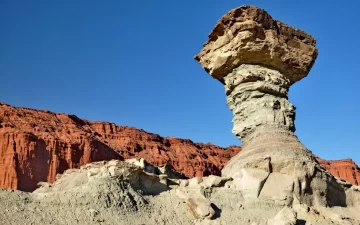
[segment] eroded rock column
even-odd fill
[[[226,76],[224,78],[227,100],[227,104],[234,114],[233,123],[233,133],[241,139],[243,143],[243,151],[239,154],[231,159],[221,173],[225,176],[234,176],[239,172],[238,168],[259,168],[269,172],[280,172],[293,175],[302,171],[305,164],[313,163],[312,155],[300,142],[294,134],[295,128],[294,122],[295,118],[295,107],[288,101],[288,90],[291,83],[289,79],[277,70],[260,65],[242,64]]]
[[[272,132],[275,130],[280,130],[291,133],[295,130],[294,120],[295,118],[295,108],[288,100],[288,89],[290,85],[290,81],[282,74],[278,71],[264,66],[247,64],[243,64],[235,69],[224,78],[227,98],[227,104],[234,114],[233,125],[234,123],[233,133],[240,138],[245,146],[255,137],[264,132]]]
[[[335,198],[343,192],[334,179],[321,169],[311,153],[298,139],[294,133],[295,107],[288,101],[288,92],[291,85],[307,76],[318,54],[315,39],[306,33],[283,23],[275,20],[265,11],[253,6],[243,6],[230,11],[219,20],[201,51],[195,58],[210,75],[224,84],[227,98],[227,104],[233,113],[233,133],[240,138],[243,143],[242,151],[230,160],[222,171],[222,176],[238,178],[237,184],[246,196],[269,198],[278,200],[290,205],[294,199],[312,205],[344,205],[344,198]]]

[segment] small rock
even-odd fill
[[[97,216],[99,212],[98,211],[94,209],[90,209],[89,212],[91,218],[93,218]]]
[[[215,211],[214,210],[211,206],[211,202],[209,200],[202,196],[193,196],[188,198],[187,203],[189,207],[191,212],[196,219],[206,219],[204,218],[210,219],[215,215]]]
[[[99,169],[97,168],[90,168],[87,173],[87,176],[90,177],[98,174],[99,173]]]
[[[205,177],[203,178],[203,182],[201,183],[205,186],[210,187],[220,187],[224,186],[226,182],[232,180],[232,178],[225,177],[213,176],[215,175],[211,175],[207,177]]]
[[[161,183],[162,183],[166,185],[167,185],[168,176],[166,174],[163,174],[159,175],[160,184]]]
[[[189,180],[179,180],[179,186],[181,187],[185,187],[189,185]]]
[[[203,180],[203,178],[199,177],[195,177],[190,179],[189,178],[189,182],[188,186],[190,187],[194,187],[199,186],[199,185]]]
[[[269,219],[267,223],[267,225],[296,225],[297,218],[297,214],[292,208],[285,206],[273,219]]]

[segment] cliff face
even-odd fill
[[[37,187],[37,183],[41,181],[54,182],[57,173],[63,173],[66,169],[75,168],[94,161],[140,157],[153,164],[157,165],[170,164],[175,170],[183,173],[187,176],[206,176],[210,174],[220,175],[221,170],[228,160],[240,151],[240,147],[233,146],[223,148],[210,144],[195,143],[188,139],[182,139],[171,137],[166,138],[131,127],[117,126],[113,123],[101,122],[93,122],[81,119],[76,116],[46,111],[14,107],[0,102],[0,188],[18,189],[25,191],[32,191]],[[323,167],[329,170],[333,175],[338,176],[354,184],[360,184],[360,170],[354,162],[349,160],[329,161],[318,159]]]
[[[335,160],[325,160],[318,158],[317,159],[321,165],[323,167],[329,171],[332,175],[339,177],[355,185],[360,185],[360,169],[356,163],[352,160],[351,159]]]
[[[0,188],[8,188],[26,191],[32,191],[37,187],[37,183],[41,181],[54,182],[57,173],[63,173],[66,169],[75,168],[94,161],[140,157],[153,164],[157,165],[170,164],[175,170],[183,173],[187,176],[204,176],[212,174],[219,175],[224,164],[234,155],[239,152],[240,148],[235,146],[223,148],[210,144],[194,143],[189,139],[166,138],[131,127],[117,126],[111,123],[103,122],[92,122],[80,119],[74,115],[58,114],[46,111],[14,107],[0,102]]]

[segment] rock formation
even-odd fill
[[[82,166],[78,169],[69,169],[57,177],[55,183],[40,182],[38,189],[31,193],[0,189],[0,220],[4,225],[19,224],[104,224],[209,225],[233,224],[256,225],[289,225],[312,224],[322,225],[335,224],[347,225],[360,224],[360,188],[333,176],[322,168],[312,153],[303,146],[294,134],[295,128],[294,124],[295,110],[288,100],[287,93],[290,85],[307,75],[316,56],[315,42],[309,35],[272,19],[265,11],[252,6],[244,6],[231,11],[220,20],[210,36],[210,40],[197,58],[211,74],[225,84],[229,106],[234,113],[234,133],[242,139],[244,144],[242,151],[232,158],[222,170],[222,176],[213,175],[202,177],[185,178],[170,167],[158,167],[148,163],[143,159],[114,160],[95,162]],[[129,129],[82,120],[76,117],[62,114],[54,114],[51,119],[60,129],[54,130],[47,126],[32,126],[36,140],[42,140],[46,143],[47,137],[58,137],[66,141],[72,132],[76,133],[83,146],[94,140],[106,144],[102,151],[113,150],[121,159],[123,155],[135,154],[143,149],[142,145],[136,145],[127,149],[118,148],[124,139],[134,141],[128,136],[121,136],[123,130]],[[41,163],[18,160],[40,155],[39,160],[51,162],[44,152],[55,151],[37,143],[27,142],[31,147],[18,148],[18,142],[10,141],[4,143],[11,157],[3,157],[2,166],[7,170],[13,164],[15,176],[34,169],[39,173]],[[90,145],[89,150],[74,155],[72,150],[50,155],[60,162],[64,160],[70,165],[75,158],[77,166],[97,154],[97,148]],[[21,116],[16,120],[2,119],[3,133],[22,133],[14,123],[28,124],[26,116]],[[157,148],[158,155],[172,155],[170,140],[164,137],[161,142],[150,139],[151,143],[164,143],[165,150]],[[139,135],[136,140],[150,141]],[[42,129],[48,129],[47,134],[38,131]],[[111,153],[100,155],[106,159]],[[216,159],[208,157],[209,163]],[[58,126],[62,124],[66,121],[67,126]],[[9,173],[5,173],[5,177],[10,177]],[[84,148],[78,146],[79,152]],[[223,152],[229,149],[219,149]]]
[[[317,157],[317,159],[321,166],[326,169],[333,175],[337,177],[341,178],[348,182],[352,183],[354,185],[360,185],[360,169],[356,163],[354,161],[350,159],[338,160],[324,160]]]
[[[61,173],[70,168],[77,168],[88,163],[101,160],[118,159],[126,159],[134,157],[142,158],[155,165],[167,165],[189,177],[211,175],[220,175],[224,165],[232,157],[240,151],[239,147],[232,146],[225,148],[210,144],[194,143],[190,140],[171,137],[166,138],[134,128],[121,126],[106,122],[93,122],[81,119],[76,116],[46,111],[15,107],[2,103],[0,109],[0,187],[28,191],[35,190],[38,182],[43,181],[53,182],[56,178],[56,174]],[[344,161],[328,161],[317,158],[321,164],[334,175],[344,179],[356,185],[360,183],[360,170],[356,164],[351,165]]]
[[[89,162],[110,159],[116,159],[136,157],[141,157],[156,165],[163,165],[167,163],[187,176],[202,176],[211,174],[220,175],[220,171],[224,164],[241,149],[235,146],[224,149],[214,145],[208,144],[194,143],[187,139],[165,138],[133,128],[117,126],[113,124],[104,122],[92,122],[80,119],[73,115],[57,114],[45,111],[13,107],[3,103],[0,107],[0,134],[1,153],[0,187],[29,191],[34,190],[39,181],[54,181],[57,173],[61,173],[69,168],[76,168]],[[360,180],[360,171],[356,164],[351,166],[346,163],[340,163],[318,159],[323,166],[335,175],[357,185]]]
[[[167,165],[189,177],[211,175],[209,174],[220,175],[223,165],[234,155],[240,151],[239,147],[232,146],[227,148],[223,148],[210,144],[195,143],[190,140],[171,137],[166,138],[131,127],[119,126],[106,122],[93,122],[81,119],[75,116],[61,113],[53,113],[49,111],[15,107],[0,102],[0,188],[8,188],[26,191],[32,191],[37,188],[37,183],[41,181],[55,182],[57,172],[61,173],[70,168],[77,168],[90,162],[114,159],[142,158],[155,165]]]
[[[318,54],[315,39],[305,32],[275,20],[264,10],[251,6],[243,6],[230,11],[217,22],[202,50],[195,58],[210,75],[224,84],[227,98],[227,104],[234,114],[233,125],[233,133],[241,139],[243,144],[242,151],[230,160],[222,170],[222,176],[232,177],[238,189],[250,197],[255,198],[272,199],[287,205],[298,203],[314,206],[344,206],[348,205],[345,193],[347,187],[340,184],[340,182],[321,168],[311,152],[300,142],[294,133],[295,107],[288,101],[288,91],[291,85],[307,76]]]
[[[81,225],[93,225],[97,224],[110,225],[114,224],[125,225],[129,224],[166,225],[219,225],[224,224],[233,225],[237,224],[252,225],[277,225],[314,224],[318,225],[339,224],[360,224],[359,208],[347,208],[343,211],[338,207],[329,208],[327,213],[305,205],[298,205],[294,207],[285,206],[270,200],[265,201],[260,198],[248,202],[243,193],[234,188],[234,179],[230,178],[214,176],[185,179],[171,179],[165,174],[158,175],[146,170],[146,166],[156,168],[142,160],[132,160],[124,161],[112,160],[91,163],[80,167],[80,169],[70,169],[58,176],[58,180],[53,183],[42,182],[37,190],[31,193],[9,190],[0,190],[0,217],[1,225],[24,224],[51,224],[64,225],[68,224]]]

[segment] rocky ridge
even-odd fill
[[[143,158],[150,163],[160,166],[167,165],[189,177],[212,175],[221,175],[220,171],[230,158],[240,151],[240,147],[233,146],[223,148],[210,144],[194,143],[190,140],[171,137],[166,138],[131,127],[118,126],[112,123],[104,122],[93,122],[79,118],[74,115],[55,113],[49,111],[15,107],[1,102],[0,110],[0,187],[28,191],[34,191],[37,187],[37,183],[43,181],[52,182],[56,181],[56,174],[62,174],[66,169],[77,168],[90,162],[114,159],[125,159],[134,157]],[[360,184],[360,170],[356,164],[347,160],[329,161],[317,158],[323,167],[329,170],[332,174],[356,185]]]
[[[360,185],[360,169],[358,165],[352,160],[351,159],[335,160],[325,160],[318,158],[317,159],[321,165],[323,167],[328,170],[331,174],[335,176],[343,179],[355,185]]]
[[[93,122],[79,118],[74,115],[11,106],[0,102],[0,188],[7,188],[28,191],[36,190],[38,182],[43,181],[54,182],[57,174],[71,168],[77,168],[91,162],[115,159],[142,158],[155,165],[167,165],[189,177],[197,176],[220,175],[223,165],[234,155],[240,151],[240,147],[232,146],[225,148],[210,144],[195,143],[190,140],[171,137],[164,138],[159,135],[151,133],[131,127],[121,126],[106,122]]]
[[[235,180],[228,177],[221,177],[212,175],[207,177],[197,177],[189,179],[180,179],[175,176],[171,178],[167,173],[153,174],[158,169],[141,159],[123,161],[115,160],[95,162],[82,166],[78,169],[70,169],[59,175],[57,180],[53,183],[41,182],[39,188],[32,193],[10,190],[0,190],[0,209],[0,219],[3,225],[22,224],[54,224],[61,225],[72,224],[83,225],[87,224],[96,225],[101,224],[105,225],[116,224],[123,225],[132,224],[136,225],[149,224],[164,225],[168,224],[181,225],[211,225],[234,224],[265,225],[288,225],[315,224],[320,225],[337,224],[341,225],[360,224],[360,218],[356,207],[343,209],[342,207],[323,208],[319,209],[302,204],[290,207],[285,204],[268,199],[265,202],[263,198],[249,199],[244,192],[237,189]],[[351,197],[360,201],[360,186],[352,189],[359,194]]]

